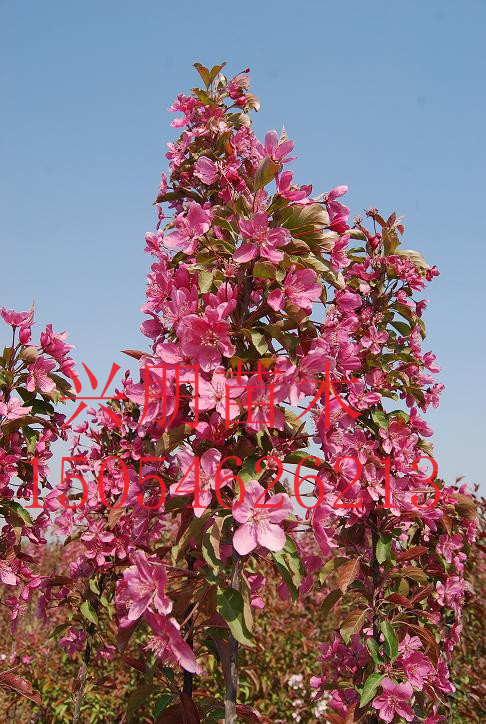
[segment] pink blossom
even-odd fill
[[[258,431],[267,426],[280,430],[284,430],[284,414],[275,404],[285,399],[287,392],[284,385],[279,385],[278,374],[276,380],[272,381],[256,374],[250,377],[246,386],[246,391],[243,397],[244,401],[244,406],[248,412],[248,416],[245,425],[248,428]]]
[[[433,431],[429,426],[419,415],[415,406],[410,409],[410,424],[413,429],[418,431],[421,435],[425,437],[429,437],[433,435]]]
[[[456,688],[454,684],[450,680],[450,675],[448,667],[446,662],[443,658],[439,658],[437,664],[437,671],[431,678],[432,683],[442,692],[447,694],[455,692]]]
[[[199,379],[199,411],[205,411],[215,409],[220,416],[231,420],[237,418],[240,413],[240,407],[233,401],[243,394],[246,377],[241,377],[240,383],[236,378],[228,379],[225,375],[225,371],[223,367],[218,367],[212,374],[211,380]]]
[[[31,327],[29,326],[21,326],[19,330],[19,339],[20,343],[24,345],[28,344],[31,340]]]
[[[415,714],[408,702],[413,694],[412,686],[408,683],[396,684],[390,678],[385,677],[380,684],[384,692],[373,700],[372,705],[378,712],[381,719],[388,723],[392,721],[396,713],[407,721],[411,722],[415,718]]]
[[[6,323],[14,327],[23,326],[30,326],[32,322],[33,316],[33,310],[22,312],[17,312],[13,310],[8,310],[4,307],[0,309],[0,314]]]
[[[187,254],[193,254],[197,246],[197,240],[209,230],[211,222],[211,212],[205,209],[196,202],[192,201],[187,204],[187,212],[183,212],[177,215],[175,219],[176,231],[163,238],[163,242],[166,247],[171,248],[181,247],[182,251]]]
[[[399,646],[399,650],[400,654],[404,656],[408,656],[412,654],[416,651],[422,648],[422,643],[418,636],[411,636],[407,632],[401,641],[400,640]]]
[[[287,163],[293,159],[289,157],[285,158],[292,150],[295,144],[290,139],[279,141],[278,133],[274,130],[266,132],[264,148],[267,154],[275,163]]]
[[[325,197],[326,207],[329,214],[330,223],[329,224],[332,230],[342,234],[348,229],[349,208],[335,199],[347,193],[348,189],[347,185],[342,185],[331,190]]]
[[[448,564],[452,563],[452,558],[456,551],[459,551],[463,548],[462,535],[458,533],[452,536],[446,535],[441,535],[439,541],[437,545],[437,551],[444,556],[444,557]]]
[[[163,313],[167,324],[171,324],[176,331],[179,325],[188,314],[196,313],[198,308],[198,294],[196,286],[192,286],[190,290],[185,288],[178,289],[174,289],[168,302],[163,305]]]
[[[404,659],[402,665],[405,673],[411,685],[417,690],[422,690],[426,680],[431,674],[435,673],[435,669],[427,657],[423,654],[419,652],[414,652],[411,655]]]
[[[116,647],[110,644],[109,644],[99,649],[96,655],[97,660],[101,661],[105,660],[110,661],[114,659],[117,653]]]
[[[81,538],[85,544],[85,555],[88,560],[92,560],[95,564],[101,567],[105,564],[107,558],[114,554],[114,543],[115,537],[113,533],[105,528],[102,520],[91,520],[87,531],[82,534]],[[92,485],[92,497],[94,497],[95,486]]]
[[[382,348],[382,345],[388,340],[389,334],[385,331],[378,331],[374,325],[371,325],[368,330],[367,334],[363,335],[361,339],[361,345],[365,348],[369,349],[372,354],[379,354]]]
[[[309,203],[309,197],[312,191],[312,186],[307,185],[299,187],[291,184],[293,175],[291,171],[284,171],[281,175],[277,176],[276,181],[277,192],[284,198],[295,203]]]
[[[334,244],[331,254],[331,263],[335,271],[345,268],[351,264],[351,261],[347,255],[347,250],[350,238],[348,234],[344,234],[338,238]]]
[[[17,463],[20,459],[20,455],[12,454],[7,453],[4,449],[0,447],[0,485],[3,486],[7,485],[12,477],[17,473]]]
[[[243,263],[251,260],[258,256],[277,262],[281,261],[284,257],[283,253],[279,251],[276,247],[282,246],[290,241],[290,234],[288,230],[282,227],[270,228],[266,212],[257,212],[250,220],[240,220],[240,229],[243,237],[252,241],[244,243],[234,252],[233,260],[239,263]]]
[[[350,312],[358,308],[362,305],[362,300],[360,295],[356,293],[349,291],[340,291],[336,293],[335,301],[340,311],[345,312]]]
[[[53,380],[48,376],[56,367],[55,363],[42,357],[38,357],[33,364],[28,366],[28,370],[27,383],[26,387],[28,391],[32,392],[36,390],[36,389],[43,393],[49,394],[54,390],[56,386]]]
[[[334,188],[326,194],[326,201],[333,201],[338,198],[344,195],[348,192],[348,185],[341,185]]]
[[[349,383],[349,392],[348,403],[354,408],[361,411],[379,403],[381,398],[380,393],[371,391],[365,391],[365,382],[361,379],[354,382]]]
[[[29,414],[33,408],[30,406],[23,406],[21,402],[18,398],[12,398],[5,403],[0,401],[0,416],[5,416],[7,420],[12,420],[17,419]]]
[[[233,537],[233,544],[236,551],[241,555],[246,555],[259,545],[272,551],[281,550],[285,544],[285,534],[279,524],[292,513],[292,504],[287,494],[279,494],[271,496],[269,506],[276,506],[282,501],[281,508],[254,507],[256,502],[260,497],[259,505],[265,505],[265,489],[255,480],[250,480],[246,485],[244,501],[233,512],[233,517],[240,525]]]
[[[463,600],[465,588],[465,583],[463,579],[457,576],[452,576],[447,578],[445,584],[440,581],[437,582],[436,586],[438,597],[438,602],[441,606],[445,606],[452,609],[457,609],[458,605]]]
[[[205,156],[200,156],[194,167],[194,175],[198,177],[205,185],[210,185],[216,182],[219,176],[216,164],[210,159]]]
[[[146,650],[153,652],[158,659],[165,663],[176,663],[186,670],[192,673],[201,673],[201,669],[197,664],[195,655],[191,648],[182,638],[180,634],[180,627],[175,619],[157,615],[151,612],[146,612],[145,617],[153,630],[154,634],[148,637],[146,646]]]
[[[284,297],[286,297],[290,303],[302,309],[309,314],[312,310],[312,306],[313,302],[319,299],[322,291],[321,285],[317,283],[317,275],[315,271],[310,269],[300,269],[297,271],[290,271],[286,276],[284,281],[283,290],[277,289],[271,292],[266,302],[276,311],[284,307]]]
[[[9,564],[2,560],[0,560],[0,580],[3,584],[8,585],[17,585],[17,577],[11,568]]]
[[[82,649],[86,636],[86,632],[81,629],[73,627],[69,627],[68,631],[64,635],[59,641],[60,646],[64,648],[68,655],[72,657],[76,653]]]
[[[220,319],[218,311],[207,307],[205,314],[201,316],[190,314],[184,319],[181,329],[181,346],[183,353],[191,357],[200,365],[202,370],[206,372],[214,370],[221,362],[222,356],[231,357],[235,354],[235,348],[229,337],[229,327],[226,321]]]
[[[200,458],[199,463],[195,463],[195,455],[188,448],[183,448],[176,454],[182,470],[178,482],[171,485],[170,490],[172,495],[194,494],[194,500],[199,502],[194,507],[194,515],[199,518],[212,501],[211,489],[216,489],[216,474],[221,461],[221,454],[216,448],[207,449]],[[231,474],[231,470],[223,468],[220,472],[220,481]],[[195,495],[196,489],[199,493]],[[228,483],[223,483],[223,487]],[[196,473],[198,477],[196,482]]]
[[[389,425],[387,429],[381,428],[379,430],[379,434],[382,439],[382,444],[384,451],[388,454],[393,450],[398,451],[405,446],[405,442],[409,434],[408,429],[402,419],[398,420],[393,420]]]
[[[156,613],[168,614],[172,609],[172,601],[165,595],[165,589],[167,578],[165,566],[155,556],[148,558],[143,551],[135,551],[132,556],[134,564],[125,570],[123,576],[123,582],[126,587],[124,591],[124,599],[127,604],[129,621],[136,621],[147,609],[153,608]]]
[[[325,363],[329,362],[331,370],[334,368],[334,361],[331,357],[327,355],[322,347],[314,347],[308,354],[298,359],[296,367],[287,357],[279,358],[278,367],[281,373],[277,375],[277,380],[275,386],[277,390],[285,392],[284,400],[289,400],[292,405],[297,405],[299,399],[310,395],[314,396],[318,387],[317,375],[320,375],[325,368]]]
[[[67,336],[67,332],[56,334],[53,330],[52,324],[48,324],[45,330],[40,335],[40,343],[43,350],[57,361],[62,362],[64,358],[69,352],[74,347],[65,343]]]

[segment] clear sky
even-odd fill
[[[485,51],[486,4],[485,0],[331,1],[295,2],[264,0],[171,3],[151,0],[85,0],[78,2],[56,0],[12,2],[0,0],[2,110],[0,114],[0,183],[1,305],[25,310],[35,300],[39,325],[52,322],[56,330],[68,330],[77,362],[85,361],[104,383],[113,361],[127,366],[120,349],[147,346],[139,331],[149,257],[143,253],[144,233],[155,225],[152,201],[165,163],[165,143],[175,137],[167,110],[177,92],[198,84],[192,62],[211,64],[227,60],[230,74],[250,66],[253,89],[263,103],[255,122],[258,133],[284,125],[297,146],[294,167],[299,183],[312,183],[316,193],[347,183],[352,216],[371,206],[405,216],[407,248],[417,248],[442,271],[426,295],[432,300],[426,317],[430,346],[438,355],[446,388],[441,407],[428,416],[435,430],[436,456],[442,477],[465,475],[471,481],[486,482],[484,470],[485,224],[480,211],[485,208]]]

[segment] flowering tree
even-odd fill
[[[262,560],[281,577],[280,595],[291,600],[325,581],[330,591],[321,608],[324,617],[338,601],[345,615],[332,641],[321,645],[322,672],[312,680],[317,698],[330,695],[330,721],[438,721],[452,688],[446,663],[460,635],[464,559],[474,535],[474,508],[465,493],[444,485],[424,469],[424,460],[433,470],[431,431],[420,414],[436,404],[443,386],[434,381],[435,355],[422,351],[425,301],[414,298],[437,273],[418,252],[401,249],[402,222],[393,213],[385,220],[374,208],[366,213],[371,229],[360,219],[349,222],[349,210],[339,199],[348,191],[344,185],[314,196],[310,186],[297,185],[288,169],[294,145],[284,133],[268,132],[262,144],[253,133],[249,113],[260,105],[249,89],[247,70],[228,81],[218,65],[210,70],[196,63],[204,86],[178,98],[170,110],[181,114],[171,125],[184,131],[168,150],[170,178],[163,174],[157,201],[157,231],[146,235],[146,251],[152,256],[142,330],[150,340],[150,351],[128,351],[140,361],[140,381],[125,374],[119,400],[111,404],[118,422],[104,410],[92,411],[92,423],[77,426],[72,442],[73,470],[46,499],[47,509],[55,514],[57,528],[78,551],[65,582],[44,592],[43,606],[58,605],[61,590],[69,610],[60,641],[70,652],[83,649],[83,665],[78,678],[75,721],[79,718],[93,648],[108,658],[120,654],[144,676],[129,703],[130,716],[149,695],[158,693],[157,722],[221,717],[221,701],[210,697],[193,702],[193,677],[202,671],[208,654],[218,657],[225,675],[224,721],[257,720],[258,714],[237,703],[239,647],[253,647],[253,617],[266,598]],[[305,536],[313,535],[321,554],[306,555]],[[143,662],[135,652],[145,646]],[[182,668],[182,683],[173,671]]]
[[[36,516],[42,506],[39,502],[40,490],[52,488],[48,480],[52,443],[59,438],[67,438],[62,427],[65,417],[54,409],[61,396],[70,395],[70,385],[65,376],[74,364],[68,355],[71,347],[65,343],[66,333],[55,334],[50,324],[40,335],[40,343],[35,345],[31,343],[31,332],[34,321],[34,311],[18,312],[1,308],[0,313],[2,320],[11,328],[10,344],[5,347],[0,358],[0,512],[4,520],[0,536],[0,580],[8,593],[1,602],[11,610],[13,632],[36,590],[48,588],[54,581],[48,577],[38,575],[36,555],[39,547],[47,542],[45,537],[50,521],[45,510]],[[0,686],[13,690],[37,703],[40,699],[38,693],[32,690],[30,683],[10,670],[0,671]],[[22,544],[28,543],[27,551]]]

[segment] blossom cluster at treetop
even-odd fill
[[[142,652],[146,691],[167,691],[166,721],[214,721],[224,699],[225,722],[255,721],[258,715],[238,703],[239,647],[254,647],[253,622],[265,604],[264,560],[280,579],[279,595],[290,604],[314,589],[327,589],[320,613],[324,619],[338,602],[345,614],[332,639],[318,644],[320,667],[310,682],[329,722],[446,722],[449,694],[455,690],[447,667],[461,636],[461,615],[466,589],[464,565],[475,534],[475,506],[465,490],[436,479],[438,502],[431,506],[430,462],[432,432],[423,415],[438,404],[443,385],[436,381],[437,357],[425,347],[424,288],[439,272],[416,251],[402,248],[403,222],[395,213],[383,217],[375,208],[351,220],[343,185],[322,192],[298,183],[290,169],[295,145],[284,132],[269,131],[261,141],[253,132],[250,117],[260,103],[250,91],[248,70],[227,80],[220,65],[210,69],[196,64],[203,85],[177,97],[171,108],[180,137],[167,145],[168,172],[163,174],[156,200],[157,227],[146,235],[145,252],[152,258],[143,308],[146,349],[127,351],[141,366],[136,380],[126,371],[111,408],[122,419],[119,426],[103,409],[91,409],[89,419],[69,429],[71,465],[60,484],[54,484],[48,468],[52,440],[66,436],[65,417],[54,410],[60,396],[74,396],[68,380],[73,365],[64,336],[47,327],[36,344],[31,343],[32,312],[0,311],[13,336],[0,361],[0,506],[6,522],[0,534],[0,576],[15,627],[35,592],[39,616],[49,625],[50,611],[62,609],[64,621],[54,634],[70,656],[82,652],[83,663],[75,690],[75,722],[96,656],[136,658]],[[36,550],[45,543],[48,529],[60,536],[72,553],[67,575],[36,576]],[[205,670],[208,655],[217,657],[227,683],[225,695],[198,705],[193,684]],[[38,457],[42,512],[35,518],[18,501],[32,500],[33,458]],[[276,473],[279,461],[287,474],[300,476],[305,509],[292,503],[293,488]],[[327,367],[332,371],[333,394],[323,396],[303,415]],[[97,484],[102,465],[105,495],[112,509],[100,503]],[[268,424],[268,385],[274,385],[275,414]],[[246,408],[250,393],[255,409],[250,421]],[[195,417],[194,396],[197,391],[200,414]],[[147,388],[152,392],[148,406],[143,406]],[[165,410],[160,395],[161,382],[165,387]],[[355,507],[335,507],[339,500]],[[309,555],[307,540],[317,545]],[[61,506],[61,494],[72,508]]]

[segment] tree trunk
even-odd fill
[[[83,658],[83,662],[78,675],[79,686],[76,697],[73,718],[73,724],[79,724],[80,712],[85,690],[88,667],[90,660],[93,640],[96,627],[95,623],[90,623],[87,630],[87,637],[85,650]],[[101,596],[103,592],[105,580],[105,576],[101,575],[99,582],[99,587],[100,591],[99,596]],[[100,603],[99,598],[93,603],[93,607],[96,613],[98,613]]]
[[[376,528],[377,523],[376,518],[371,521],[372,525],[372,540],[371,563],[373,582],[373,608],[374,606],[374,596],[381,583],[380,568],[376,555],[376,549],[379,538]],[[373,638],[379,646],[380,643],[380,633],[378,629],[375,615],[373,612]],[[372,713],[368,718],[369,724],[379,724],[379,717]]]
[[[194,674],[185,670],[183,672],[183,692],[188,694],[192,699]],[[193,632],[192,634],[193,619],[191,615],[187,622],[186,630],[190,632],[186,640],[187,644],[193,649]],[[187,555],[187,562],[189,571],[192,571],[194,566],[194,559],[191,555]],[[191,613],[194,606],[191,604],[186,610],[184,618],[186,618]]]
[[[238,643],[230,633],[229,646],[229,670],[225,672],[226,676],[225,711],[225,724],[237,724],[236,706],[238,689]],[[240,590],[242,563],[240,555],[233,549],[232,562],[232,579],[231,584],[233,589]]]

